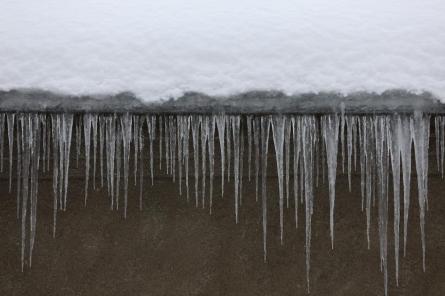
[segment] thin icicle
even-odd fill
[[[338,139],[339,125],[340,122],[338,114],[329,115],[322,117],[322,126],[323,136],[326,147],[327,160],[328,174],[329,194],[330,216],[330,224],[331,246],[332,250],[334,247],[334,221],[335,199],[335,189],[336,179],[338,143]]]
[[[251,167],[252,149],[252,116],[248,116],[246,117],[247,131],[248,149],[248,179],[250,183],[251,177]]]
[[[96,190],[96,170],[97,156],[97,152],[98,124],[98,117],[95,113],[93,116],[92,114],[92,121],[93,141],[93,189]]]
[[[201,125],[201,121],[199,116],[193,116],[192,119],[192,125],[191,123],[192,131],[192,136],[194,155],[193,154],[194,162],[194,169],[195,191],[195,206],[198,207],[199,203],[198,197],[199,191],[198,193],[199,172],[199,141],[198,143],[199,135],[199,130]]]
[[[259,118],[255,118],[253,122],[254,143],[255,151],[255,185],[256,201],[258,202],[259,179],[260,159],[260,120]]]
[[[3,172],[4,153],[4,132],[5,120],[6,114],[4,113],[0,113],[0,172]]]
[[[279,197],[280,219],[280,234],[281,244],[283,244],[283,234],[284,236],[283,227],[283,219],[284,215],[283,211],[284,197],[283,189],[284,190],[283,180],[284,172],[283,158],[284,150],[285,126],[286,118],[281,115],[277,115],[272,117],[272,124],[273,138],[275,150],[276,162],[277,171],[279,187]]]
[[[304,193],[305,205],[306,235],[305,244],[307,289],[310,293],[310,282],[309,278],[310,272],[311,226],[312,217],[313,211],[313,173],[314,155],[313,155],[316,132],[315,127],[315,118],[312,116],[303,116],[301,124],[302,124],[302,150],[304,173]]]
[[[214,146],[215,126],[215,122],[216,118],[214,116],[210,117],[208,136],[209,135],[208,141],[209,149],[209,156],[210,164],[209,162],[210,178],[210,182],[209,195],[210,193],[209,202],[209,208],[210,214],[212,214],[213,196],[214,171],[214,154],[215,154],[214,150],[215,150]]]
[[[200,118],[202,122],[201,129],[201,155],[202,163],[201,161],[202,167],[202,206],[204,209],[205,205],[206,182],[206,176],[207,150],[207,145],[209,129],[209,119],[206,115]]]
[[[235,192],[234,196],[235,202],[235,220],[237,224],[239,220],[238,214],[239,212],[239,179],[240,173],[239,175],[240,165],[240,116],[233,116],[229,119],[231,119],[231,123],[233,135],[234,163],[233,167],[234,171],[234,186]],[[230,157],[229,160],[230,163]]]
[[[262,183],[262,188],[261,192],[262,198],[262,214],[263,236],[263,250],[264,262],[268,261],[267,260],[267,194],[266,190],[267,174],[267,164],[268,156],[267,158],[268,150],[269,139],[270,121],[270,117],[261,117],[261,153]]]
[[[378,204],[378,209],[379,221],[378,221],[381,266],[384,276],[384,285],[385,295],[387,295],[388,285],[387,249],[387,235],[388,213],[388,208],[387,181],[388,168],[386,158],[388,157],[386,125],[387,123],[387,118],[383,116],[378,116],[374,121],[376,156],[377,178]]]
[[[411,125],[412,134],[415,152],[415,159],[417,176],[419,209],[420,224],[422,248],[423,268],[425,272],[425,254],[426,250],[425,241],[425,210],[427,207],[427,188],[428,166],[429,131],[430,126],[429,125],[430,120],[428,115],[424,115],[417,111],[414,115]]]
[[[86,207],[87,201],[89,184],[90,164],[90,154],[91,132],[92,122],[93,118],[92,118],[91,114],[85,114],[83,117],[84,138],[85,156],[85,173],[84,204]]]
[[[128,198],[128,188],[129,168],[130,152],[132,137],[132,117],[127,113],[121,117],[122,139],[123,156],[123,160],[124,176],[123,174],[124,182],[124,218],[128,217],[127,216]]]
[[[288,209],[290,206],[290,191],[289,187],[290,175],[290,162],[291,148],[290,150],[291,144],[291,140],[292,124],[290,120],[288,118],[285,123],[285,179],[286,205]]]
[[[294,191],[294,197],[295,219],[295,227],[298,228],[298,207],[299,203],[298,198],[298,184],[299,167],[301,148],[301,129],[300,120],[294,117],[293,116],[291,120],[292,126],[293,135],[294,157],[293,161]],[[300,177],[302,178],[302,174]]]
[[[394,249],[395,267],[396,281],[397,287],[399,282],[399,249],[400,241],[399,243],[400,221],[400,156],[401,150],[400,150],[402,138],[401,125],[401,120],[399,116],[393,116],[390,121],[390,135],[389,140],[390,140],[391,162],[393,181],[394,205]]]
[[[222,115],[218,115],[216,118],[216,124],[218,132],[219,144],[220,144],[221,164],[221,185],[222,197],[224,194],[224,185],[225,165],[225,129],[226,125],[225,120],[226,122],[225,116],[223,113]]]
[[[8,113],[7,116],[7,124],[8,136],[9,156],[9,192],[11,192],[12,188],[12,174],[13,154],[14,133],[15,114]]]

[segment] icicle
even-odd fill
[[[116,148],[115,153],[116,151],[115,162],[116,174],[115,195],[114,197],[115,205],[114,209],[118,210],[119,208],[119,199],[121,179],[121,172],[122,148],[123,134],[122,127],[119,121],[122,119],[118,117],[117,120],[115,127],[116,125]],[[125,216],[125,211],[124,213],[124,218]]]
[[[278,179],[279,187],[279,197],[280,219],[280,232],[281,244],[283,244],[283,205],[284,201],[283,186],[283,175],[284,171],[283,164],[283,150],[285,134],[285,125],[286,119],[283,115],[272,116],[272,126],[274,146],[275,147],[276,163]]]
[[[42,115],[41,118],[41,128],[42,132],[41,133],[41,143],[39,143],[39,147],[41,144],[42,148],[42,155],[41,153],[42,161],[43,165],[42,166],[43,173],[45,173],[47,170],[47,164],[46,166],[47,160],[46,161],[47,151],[47,147],[49,147],[49,144],[48,146],[46,145],[47,141],[47,135],[48,137],[47,128],[47,120],[45,115]]]
[[[85,156],[85,187],[84,192],[85,190],[84,205],[86,206],[88,194],[89,177],[90,169],[90,154],[91,132],[92,118],[91,114],[85,114],[83,117],[84,138]]]
[[[440,173],[443,179],[444,168],[444,164],[443,164],[445,156],[445,121],[443,116],[439,117],[440,127],[439,125],[440,135]]]
[[[99,147],[100,167],[101,185],[102,189],[104,185],[104,168],[104,145],[106,134],[105,129],[106,123],[106,119],[104,116],[100,116],[99,119]]]
[[[163,132],[163,116],[159,116],[159,165],[160,171],[162,168],[162,150]]]
[[[191,123],[192,131],[192,135],[193,145],[194,154],[193,156],[194,160],[194,164],[195,192],[195,205],[197,208],[199,203],[198,199],[198,195],[199,169],[198,171],[199,163],[199,145],[198,141],[199,135],[199,129],[201,124],[200,119],[201,118],[197,116],[193,116],[192,119],[192,125]]]
[[[191,120],[190,116],[186,116],[183,120],[183,126],[184,124],[183,131],[183,157],[183,161],[185,165],[185,175],[186,183],[187,203],[189,200],[189,140],[190,130]]]
[[[247,131],[248,149],[248,179],[250,183],[251,177],[251,167],[252,149],[252,116],[248,116],[246,117]]]
[[[243,190],[243,182],[244,162],[244,149],[245,151],[244,142],[245,144],[244,130],[242,127],[240,130],[240,148],[239,167],[239,205],[242,206],[243,198],[242,194]]]
[[[179,115],[176,119],[176,127],[177,135],[176,133],[177,140],[176,138],[177,144],[177,155],[175,156],[177,160],[178,180],[179,195],[182,196],[182,174],[183,158],[182,160],[183,152],[183,147],[182,149],[183,143],[183,117]]]
[[[387,184],[386,186],[388,170],[386,158],[388,157],[386,125],[387,123],[387,118],[383,116],[379,116],[375,118],[374,125],[375,135],[376,157],[377,179],[378,203],[378,209],[379,221],[378,221],[380,252],[381,267],[383,270],[385,295],[387,295],[388,283],[387,256],[387,235],[388,213],[388,205]]]
[[[255,151],[255,183],[256,201],[258,202],[259,179],[260,158],[260,120],[259,118],[255,118],[253,122],[254,143]]]
[[[81,145],[81,121],[79,120],[77,120],[75,129],[76,145],[76,168],[80,167],[79,166],[79,160]]]
[[[201,148],[202,170],[202,206],[204,209],[205,205],[206,182],[206,172],[207,144],[209,129],[209,118],[206,116],[202,116],[204,117],[201,117],[202,124],[201,129]]]
[[[210,162],[209,166],[210,174],[210,182],[209,195],[210,193],[209,204],[210,202],[209,208],[210,214],[212,214],[213,196],[213,192],[214,172],[214,149],[215,151],[214,145],[215,125],[216,116],[212,116],[210,119],[209,126],[209,130],[208,132],[209,136],[208,140],[209,148],[209,158]]]
[[[358,127],[359,147],[360,175],[361,197],[361,208],[362,212],[364,210],[365,190],[365,174],[366,170],[365,157],[365,153],[366,149],[365,145],[366,141],[365,136],[364,125],[361,119],[358,119]]]
[[[156,117],[154,116],[147,116],[146,118],[148,134],[149,138],[149,150],[150,170],[151,184],[153,187],[154,169],[154,157],[153,148],[156,135],[155,126],[156,128]]]
[[[310,259],[311,237],[311,225],[313,210],[313,152],[316,133],[315,128],[315,118],[312,116],[303,116],[301,124],[302,134],[302,150],[304,173],[305,171],[304,180],[304,189],[305,209],[306,231],[305,247],[306,259],[306,264],[307,290],[310,291],[309,275],[310,273]]]
[[[352,165],[353,135],[354,125],[355,121],[353,116],[348,116],[346,117],[347,135],[347,170],[348,178],[349,192],[351,192],[351,175]]]
[[[345,166],[345,143],[346,145],[345,136],[345,123],[346,123],[344,110],[343,108],[341,113],[340,120],[340,139],[341,143],[342,161],[342,171],[344,174]]]
[[[139,200],[139,209],[142,210],[143,187],[144,173],[144,161],[143,156],[144,148],[144,144],[143,127],[145,119],[142,115],[137,119],[139,120],[138,129],[139,140],[138,141],[139,145],[137,154],[140,158],[139,163],[140,168],[139,169],[139,183],[140,187]]]
[[[429,129],[429,116],[418,112],[416,112],[411,123],[411,128],[415,151],[415,158],[418,186],[419,215],[420,219],[421,239],[422,245],[423,265],[423,269],[425,272],[425,209],[427,206],[427,188],[428,166]]]
[[[127,216],[128,196],[128,187],[129,169],[130,153],[132,137],[132,117],[127,113],[121,117],[122,138],[123,142],[123,159],[124,177],[123,175],[124,181],[124,218],[128,217]]]
[[[270,121],[270,117],[261,117],[261,152],[262,182],[262,188],[261,192],[262,198],[262,213],[263,235],[263,246],[264,262],[268,261],[267,260],[267,194],[266,190],[267,174],[267,159],[269,139]]]
[[[96,115],[92,115],[92,121],[93,141],[93,189],[96,190],[96,171],[97,153],[97,148],[98,128],[98,116]]]
[[[286,205],[288,209],[290,205],[289,199],[290,193],[289,185],[290,177],[290,158],[291,152],[290,148],[291,140],[292,124],[288,118],[285,123],[285,171],[286,185],[285,189],[286,195]]]
[[[235,220],[237,224],[239,220],[238,216],[239,210],[239,179],[240,173],[239,175],[240,165],[240,116],[231,116],[231,123],[233,135],[234,157],[234,167],[233,165],[234,173],[234,183],[235,193],[234,197],[235,201]],[[229,160],[230,163],[230,157]]]
[[[176,152],[177,136],[177,132],[175,118],[176,117],[170,116],[170,123],[169,121],[170,127],[170,151],[171,167],[171,171],[173,179],[174,183],[176,179]]]
[[[31,131],[32,133],[30,115],[28,114],[22,118],[21,126],[22,130],[23,155],[22,170],[22,183],[23,189],[22,187],[21,222],[21,265],[22,271],[24,270],[25,258],[26,234],[26,222],[28,209],[29,193],[29,173],[31,158],[30,151],[31,142],[32,138]]]
[[[9,192],[11,192],[12,188],[12,174],[13,154],[14,133],[14,130],[15,114],[8,113],[7,116],[7,124],[8,136],[9,156]]]
[[[292,126],[293,135],[294,155],[293,164],[294,186],[294,196],[295,218],[295,227],[298,228],[298,207],[299,203],[298,198],[298,186],[299,164],[301,149],[301,128],[300,121],[293,116],[291,120]],[[303,179],[301,174],[299,178]]]
[[[139,153],[140,146],[139,143],[141,136],[139,126],[139,116],[135,115],[132,115],[133,129],[133,137],[132,139],[134,151],[134,186],[138,185],[137,184],[138,160],[140,156]]]
[[[227,181],[230,182],[231,170],[231,158],[232,160],[231,154],[232,148],[231,139],[232,135],[231,128],[231,122],[229,117],[229,120],[226,120],[226,127],[227,131],[226,135],[227,137],[226,141],[227,155]]]
[[[22,144],[21,140],[23,136],[23,133],[20,127],[23,125],[22,120],[23,115],[21,113],[18,117],[17,122],[17,161],[16,165],[17,175],[17,192],[16,199],[17,215],[17,219],[21,218],[20,217],[20,211],[21,207],[20,206],[21,188],[21,184],[22,162]],[[18,124],[21,123],[21,125]]]
[[[221,183],[222,197],[224,194],[224,185],[225,165],[225,125],[226,127],[225,118],[225,114],[224,116],[223,114],[216,117],[216,122],[220,147],[221,159]]]
[[[0,113],[0,172],[3,172],[4,150],[4,133],[5,117],[6,117],[5,113]]]
[[[393,181],[394,205],[394,249],[395,267],[396,281],[397,287],[399,280],[399,244],[400,212],[400,152],[401,154],[400,145],[402,139],[401,124],[401,120],[399,116],[393,116],[390,121],[390,135],[389,139],[390,143],[391,158],[391,162]]]
[[[329,193],[330,215],[330,225],[331,245],[332,250],[334,246],[334,220],[335,198],[335,190],[336,178],[338,142],[339,120],[339,116],[335,114],[333,115],[322,116],[322,127],[324,142],[325,140],[327,159],[328,175]]]
[[[115,208],[114,207],[114,170],[115,166],[116,146],[116,119],[115,114],[106,118],[106,128],[105,126],[106,134],[106,147],[107,171],[107,181],[108,193],[110,198],[111,204],[111,209]]]
[[[166,142],[164,143],[165,147],[165,156],[166,170],[167,176],[170,172],[170,149],[169,145],[170,141],[170,132],[168,123],[168,117],[166,117],[164,121],[164,139],[162,139]]]

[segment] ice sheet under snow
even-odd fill
[[[132,92],[145,101],[154,101],[171,97],[176,98],[191,90],[211,95],[230,95],[255,90],[279,90],[288,95],[324,91],[347,93],[358,91],[380,92],[390,89],[403,89],[411,91],[428,91],[445,102],[445,1],[441,0],[254,0],[169,0],[155,1],[133,0],[39,0],[1,0],[0,8],[0,89],[37,88],[76,95],[80,94]]]

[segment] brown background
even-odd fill
[[[133,175],[130,180],[129,207],[128,218],[124,221],[122,211],[111,211],[106,190],[90,191],[87,208],[83,207],[83,164],[77,170],[73,161],[70,182],[68,208],[66,212],[59,212],[56,238],[52,239],[52,182],[48,175],[40,181],[37,234],[32,269],[20,270],[20,226],[16,216],[15,192],[9,194],[7,175],[0,179],[0,295],[244,295],[306,295],[304,239],[304,213],[300,207],[299,228],[295,230],[293,208],[285,209],[285,244],[280,246],[277,179],[272,176],[268,178],[269,210],[268,262],[263,264],[261,214],[260,204],[255,202],[255,181],[244,180],[243,197],[239,225],[234,224],[233,182],[227,184],[225,196],[221,199],[219,175],[215,177],[214,213],[210,216],[207,208],[194,208],[193,178],[190,179],[191,201],[187,203],[185,196],[179,198],[178,187],[170,178],[158,174],[153,188],[145,178],[143,211],[138,210],[138,187],[133,187]],[[311,295],[383,295],[383,276],[380,270],[376,213],[377,207],[373,208],[371,250],[367,249],[365,215],[361,212],[360,179],[358,175],[354,175],[352,192],[347,191],[347,176],[339,175],[337,183],[337,197],[335,219],[335,250],[330,247],[327,185],[322,183],[316,191],[315,212],[313,218],[311,274]],[[423,273],[418,218],[416,178],[413,179],[407,254],[406,258],[401,257],[399,288],[395,284],[393,251],[392,218],[389,225],[389,295],[445,295],[445,183],[435,172],[435,167],[430,167],[432,174],[429,180],[429,211],[427,215],[427,270]],[[275,172],[272,155],[269,170]]]

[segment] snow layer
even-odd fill
[[[428,91],[445,102],[445,1],[441,0],[230,0],[165,0],[159,1],[121,0],[1,0],[0,8],[0,89],[36,88],[76,95],[131,91],[146,102],[172,97],[177,98],[186,92],[193,91],[219,96],[229,95],[255,90],[279,90],[289,95],[310,92],[331,91],[345,93],[360,91],[381,92],[390,89],[404,89],[415,92]]]

